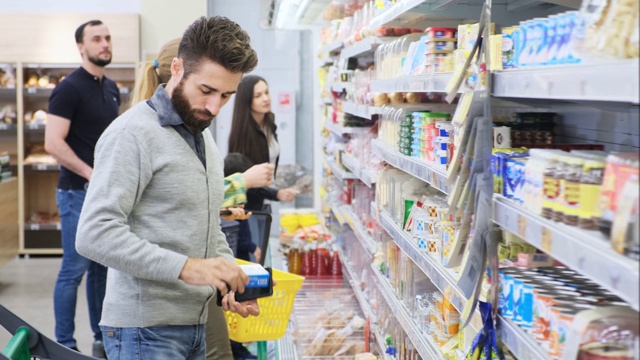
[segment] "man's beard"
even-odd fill
[[[100,67],[104,67],[111,63],[112,57],[109,57],[109,59],[105,60],[95,57],[87,56],[89,57],[87,57],[90,62]]]
[[[182,119],[185,125],[193,132],[201,132],[209,127],[214,117],[208,110],[198,110],[192,109],[187,99],[184,95],[184,79],[182,79],[174,89],[172,93],[171,100],[173,106],[175,110]],[[200,114],[207,116],[210,120],[202,120],[195,115]]]

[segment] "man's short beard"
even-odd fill
[[[210,126],[214,117],[208,110],[200,111],[192,109],[190,104],[184,95],[184,84],[185,78],[183,78],[174,89],[172,93],[171,100],[173,106],[175,110],[182,119],[185,125],[194,133],[203,131]],[[202,120],[197,117],[196,114],[202,114],[208,116],[211,120]]]
[[[97,57],[88,57],[88,59],[89,61],[97,66],[102,67],[104,67],[111,63],[112,59],[111,56],[109,59],[105,60],[101,59]]]

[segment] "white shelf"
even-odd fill
[[[402,0],[380,14],[376,16],[371,20],[370,25],[371,28],[377,28],[389,23],[395,20],[400,16],[409,11],[422,4],[425,0]]]
[[[454,73],[439,73],[435,74],[410,76],[390,79],[375,80],[371,82],[370,87],[371,92],[383,92],[387,93],[396,92],[444,92]]]
[[[524,207],[500,195],[494,195],[493,219],[497,224],[511,232],[518,235],[532,245],[547,253],[570,268],[584,275],[627,301],[635,310],[639,310],[640,270],[638,262],[624,256],[614,251],[609,242],[600,232],[584,230],[548,220],[542,217],[531,213]]]
[[[466,299],[457,285],[457,280],[455,274],[448,270],[434,259],[430,257],[419,249],[416,244],[410,233],[405,231],[394,221],[386,210],[378,208],[379,222],[384,229],[391,235],[394,241],[411,260],[421,269],[438,289],[443,294],[446,288],[450,287],[452,291],[450,301],[459,312],[463,312]],[[471,326],[477,330],[481,329],[482,323],[478,313],[472,320]]]
[[[427,183],[446,194],[450,192],[451,186],[447,186],[447,176],[445,166],[439,166],[435,164],[431,164],[421,160],[404,155],[392,149],[378,138],[371,142],[373,152],[389,164],[414,176]]]
[[[33,231],[47,230],[51,231],[52,230],[61,230],[61,225],[58,221],[57,223],[37,224],[25,224],[23,229]]]
[[[326,45],[322,48],[322,52],[327,53],[332,53],[340,51],[343,47],[343,41],[341,40],[336,40],[331,43]]]
[[[354,292],[356,298],[364,315],[370,319],[370,327],[376,346],[378,349],[381,358],[386,358],[384,356],[386,348],[386,344],[378,326],[376,325],[377,321],[377,317],[363,292],[360,288],[360,284],[361,282],[349,262],[341,251],[340,256],[343,266],[344,273]]]
[[[342,164],[367,186],[370,187],[377,181],[377,176],[373,175],[369,170],[365,169],[361,169],[357,164],[357,162],[354,157],[348,154],[344,153],[342,155]]]
[[[373,115],[381,113],[381,108],[367,105],[357,104],[351,102],[343,101],[342,104],[342,109],[344,113],[350,114],[359,117],[368,119],[372,119]]]
[[[341,209],[341,205],[340,205],[333,203],[329,203],[329,205],[336,219],[340,225],[344,225],[346,223],[346,219]]]
[[[62,170],[60,165],[40,164],[25,164],[23,168],[27,171],[58,171]]]
[[[353,57],[357,57],[365,55],[372,55],[379,45],[390,39],[381,37],[369,37],[357,42],[350,46],[346,47],[341,51],[340,56],[341,61]]]
[[[519,360],[544,360],[549,359],[548,352],[538,343],[536,341],[531,334],[526,333],[523,329],[510,320],[499,315],[498,334],[498,340],[502,342],[514,355],[515,358]]]
[[[331,132],[339,136],[341,136],[347,134],[352,134],[363,133],[369,131],[370,131],[371,127],[344,127],[334,123],[330,122],[324,126]]]
[[[357,177],[352,173],[342,169],[342,168],[338,166],[335,162],[331,161],[327,161],[328,164],[334,176],[335,176],[341,181],[347,180],[350,179],[357,179]]]
[[[405,306],[399,300],[388,282],[373,263],[372,270],[374,274],[373,279],[388,305],[391,311],[395,316],[419,354],[424,359],[444,359],[443,355],[438,348],[433,342],[430,337],[425,336],[416,325],[412,317],[408,312]]]
[[[331,84],[331,91],[340,93],[341,92],[348,87],[349,83],[347,82],[336,82]]]
[[[351,228],[364,249],[368,252],[370,256],[374,255],[376,251],[376,245],[374,241],[359,220],[356,215],[352,210],[350,206],[345,205],[340,209],[345,218],[346,222]]]
[[[563,100],[621,102],[638,104],[640,97],[639,85],[638,81],[640,64],[638,59],[631,59],[601,63],[562,65],[531,68],[510,69],[493,73],[493,88],[492,95],[498,97]]]

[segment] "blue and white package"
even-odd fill
[[[242,270],[248,275],[249,279],[249,283],[244,287],[249,288],[265,288],[269,286],[269,272],[260,265],[258,264],[251,264],[249,265],[239,265]]]

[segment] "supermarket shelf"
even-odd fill
[[[444,92],[449,82],[453,76],[453,73],[436,73],[438,74],[420,75],[403,77],[391,79],[375,80],[371,82],[370,86],[371,92],[384,92],[388,93],[395,92]]]
[[[355,158],[349,154],[343,153],[342,156],[342,164],[367,186],[369,187],[377,181],[377,176],[373,175],[369,170],[365,169],[361,169],[357,166]]]
[[[16,125],[7,123],[0,123],[0,131],[15,131],[16,129]]]
[[[375,264],[372,264],[372,270],[374,274],[373,281],[381,292],[391,311],[395,316],[409,338],[422,358],[423,359],[444,359],[444,356],[430,338],[421,333],[415,324],[404,305],[399,300],[388,282],[376,267]]]
[[[513,353],[515,358],[519,360],[543,360],[549,358],[548,353],[533,337],[533,336],[527,333],[520,327],[510,320],[499,315],[498,335],[498,339]]]
[[[344,82],[337,82],[331,84],[331,91],[340,93],[341,92],[346,89],[349,84],[350,83]]]
[[[0,88],[0,98],[4,99],[11,98],[15,98],[17,90],[14,88]]]
[[[357,178],[354,174],[339,167],[335,162],[331,161],[327,161],[328,164],[333,174],[341,181],[342,181],[350,179],[355,179]]]
[[[557,260],[576,271],[588,277],[595,282],[627,301],[635,310],[639,310],[640,272],[638,262],[617,253],[612,249],[608,240],[598,231],[587,231],[545,219],[540,216],[530,213],[527,209],[508,199],[499,195],[494,195],[493,219],[497,224],[511,232],[518,235],[532,245],[547,253]]]
[[[354,270],[348,261],[345,261],[346,257],[341,254],[340,257],[342,260],[344,272],[347,278],[347,280],[351,286],[364,315],[370,319],[371,331],[377,348],[381,358],[386,359],[385,353],[386,345],[384,338],[377,324],[377,317],[372,308],[370,303],[367,300],[365,295],[359,285],[360,282]]]
[[[565,65],[505,70],[493,73],[493,88],[492,95],[499,97],[562,100],[620,102],[638,104],[640,97],[640,86],[637,80],[640,75],[639,64],[639,59],[631,59],[602,63]]]
[[[336,40],[331,43],[326,45],[322,48],[322,52],[327,53],[334,53],[340,51],[343,47],[343,41],[341,40]]]
[[[326,128],[333,133],[339,136],[345,135],[346,134],[350,134],[363,133],[369,131],[370,131],[370,127],[344,127],[334,123],[330,123],[325,125]]]
[[[385,161],[393,166],[406,172],[414,176],[427,183],[446,194],[450,192],[451,187],[447,185],[447,179],[446,168],[428,163],[418,159],[403,155],[389,147],[380,140],[376,139],[371,142],[373,151],[377,155],[381,157]]]
[[[42,224],[25,224],[23,229],[33,231],[60,230],[61,226],[59,222],[58,223]]]
[[[323,98],[322,101],[323,104],[328,105],[334,104],[333,103],[333,99],[327,98]]]
[[[61,168],[60,165],[39,164],[38,164],[25,164],[23,168],[27,171],[60,171]]]
[[[41,124],[38,123],[34,124],[25,124],[24,127],[25,131],[44,131],[46,127],[46,124]]]
[[[361,223],[356,215],[352,210],[350,206],[344,205],[340,210],[344,216],[347,224],[351,227],[364,249],[366,249],[370,256],[374,255],[376,251],[376,245],[374,241],[371,237],[368,232]]]
[[[52,88],[42,88],[28,87],[30,88],[25,88],[23,91],[24,96],[38,98],[49,98],[53,90]]]
[[[368,119],[372,119],[373,115],[380,114],[381,108],[367,105],[357,104],[350,102],[343,101],[342,104],[342,109],[344,113],[350,114],[359,117]]]
[[[55,249],[53,248],[27,248],[20,250],[19,254],[24,255],[62,255],[64,251],[60,248]]]
[[[346,275],[347,279],[353,290],[356,298],[362,311],[365,316],[371,319],[371,323],[376,321],[376,317],[371,306],[367,300],[365,295],[359,286],[361,282],[356,272],[352,267],[350,263],[346,258],[341,250],[340,253],[340,258],[343,265],[344,275]]]
[[[394,241],[402,250],[431,280],[442,294],[448,286],[452,288],[450,301],[459,312],[462,313],[466,302],[461,290],[457,287],[457,280],[454,274],[450,271],[446,269],[434,259],[423,253],[417,246],[411,235],[403,230],[391,217],[389,213],[383,209],[378,209],[379,217],[379,221],[383,228],[393,237]],[[481,329],[482,325],[481,319],[478,313],[472,320],[472,327],[477,330]]]
[[[337,220],[340,225],[344,225],[346,223],[346,219],[341,209],[341,205],[336,204],[334,203],[330,203],[329,205],[333,213]]]
[[[397,3],[387,10],[373,18],[370,23],[370,28],[377,28],[390,23],[393,21],[398,21],[401,16],[410,11],[414,11],[418,10],[417,7],[421,5],[425,0],[404,0]]]
[[[350,46],[346,47],[341,51],[340,56],[341,61],[353,57],[357,57],[365,55],[371,55],[377,48],[381,44],[389,40],[389,38],[377,37],[370,37],[362,40]]]

